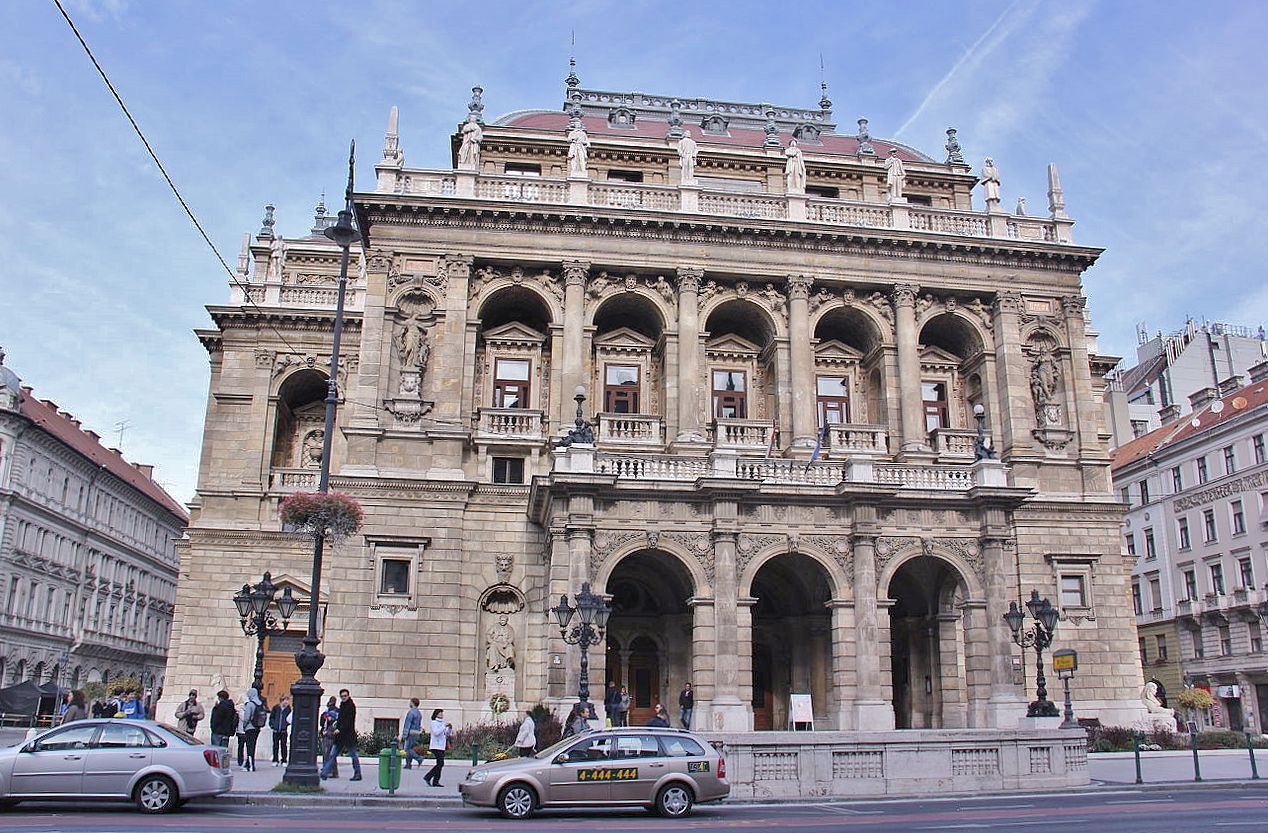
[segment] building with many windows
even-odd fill
[[[1192,685],[1208,688],[1216,698],[1216,708],[1201,721],[1233,729],[1263,732],[1268,723],[1268,655],[1264,651],[1264,617],[1268,600],[1268,393],[1268,361],[1251,368],[1251,384],[1220,396],[1213,394],[1188,418],[1154,431],[1119,448],[1114,454],[1113,479],[1122,500],[1130,505],[1123,527],[1126,553],[1134,560],[1132,591],[1139,630],[1138,647],[1145,680],[1155,679],[1167,693]]]
[[[698,727],[743,732],[789,727],[791,695],[809,695],[816,730],[1016,728],[1034,691],[1033,653],[1014,646],[1001,615],[1035,589],[1061,607],[1056,646],[1079,650],[1078,714],[1126,725],[1142,714],[1129,577],[1120,544],[1121,506],[1110,488],[1098,382],[1108,367],[1091,338],[1080,276],[1100,252],[1074,243],[1055,166],[1046,217],[1004,211],[996,183],[974,207],[977,182],[952,130],[939,158],[859,129],[839,133],[826,94],[819,107],[795,108],[588,90],[570,77],[563,109],[519,111],[486,123],[481,89],[452,142],[453,168],[435,171],[406,165],[394,109],[372,189],[354,194],[356,219],[369,244],[355,245],[337,380],[340,394],[330,485],[364,505],[366,525],[329,555],[319,596],[325,686],[352,688],[365,726],[392,727],[407,696],[418,696],[458,724],[487,715],[490,696],[562,706],[577,695],[579,661],[547,610],[588,583],[614,610],[589,670],[596,690],[608,679],[630,687],[635,723],[693,682]],[[214,326],[200,332],[212,371],[199,484],[183,564],[170,677],[182,686],[247,685],[255,644],[241,633],[231,595],[265,571],[308,603],[311,547],[279,528],[278,500],[317,485],[339,257],[322,207],[311,235],[283,239],[272,214],[245,248],[229,304],[208,307]],[[299,622],[266,640],[265,689],[273,697],[293,681]]]
[[[26,681],[55,682],[70,688],[123,676],[137,678],[152,696],[163,686],[177,581],[176,543],[189,519],[184,511],[152,478],[152,467],[127,462],[118,450],[102,447],[99,436],[50,401],[37,399],[4,362],[0,350],[0,601],[0,686]]]

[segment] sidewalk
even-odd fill
[[[339,777],[321,781],[323,794],[272,792],[285,775],[285,766],[274,767],[269,763],[259,763],[255,772],[243,772],[234,765],[234,785],[230,793],[215,800],[241,798],[245,803],[288,805],[310,802],[314,800],[356,804],[373,803],[406,803],[412,806],[461,806],[457,786],[471,766],[470,760],[447,758],[441,779],[442,787],[436,788],[425,785],[423,778],[434,762],[429,758],[424,765],[401,771],[399,787],[392,796],[387,789],[379,789],[379,758],[375,756],[361,758],[363,780],[350,781],[353,771],[350,758],[341,757],[338,765]]]

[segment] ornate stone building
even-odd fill
[[[356,217],[370,244],[355,248],[339,374],[340,410],[332,454],[332,488],[357,496],[368,514],[363,531],[329,553],[320,598],[326,689],[352,688],[365,723],[396,720],[411,695],[462,723],[487,715],[490,695],[504,692],[517,706],[574,699],[579,664],[547,610],[587,582],[614,605],[603,650],[592,651],[593,697],[608,678],[630,686],[636,723],[690,680],[696,687],[696,725],[724,732],[786,728],[791,693],[810,694],[816,729],[869,730],[1015,727],[1033,693],[1033,655],[1015,647],[1000,615],[1034,588],[1061,605],[1056,646],[1079,650],[1078,714],[1122,725],[1142,715],[1130,580],[1118,533],[1123,509],[1110,491],[1100,401],[1103,361],[1096,355],[1079,278],[1100,251],[1074,244],[1055,168],[1051,168],[1048,216],[1003,211],[993,165],[983,211],[972,206],[977,182],[951,129],[944,159],[869,135],[867,122],[839,133],[827,99],[808,109],[586,90],[571,75],[562,111],[520,111],[486,124],[480,88],[452,142],[454,169],[426,170],[406,165],[393,110],[374,189],[355,195]],[[209,307],[215,326],[200,333],[213,367],[199,486],[184,559],[171,676],[182,685],[247,685],[255,645],[241,634],[230,596],[265,570],[307,598],[310,548],[279,529],[277,503],[287,493],[316,486],[339,253],[319,232],[330,221],[321,208],[311,237],[283,240],[272,220],[245,247],[230,305]],[[300,624],[268,643],[266,685],[275,694],[291,683]],[[975,455],[979,406],[990,454]]]
[[[0,687],[28,680],[38,683],[53,682],[71,688],[124,676],[138,678],[150,696],[163,687],[177,582],[176,542],[189,518],[182,509],[152,478],[152,466],[128,463],[118,450],[103,447],[97,434],[82,428],[79,421],[49,400],[38,400],[7,365],[0,349],[0,602]]]

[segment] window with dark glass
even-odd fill
[[[1225,470],[1226,474],[1230,474],[1235,473],[1237,469],[1236,462],[1235,446],[1229,446],[1222,449]]]
[[[1266,459],[1265,438],[1264,434],[1259,434],[1252,437],[1252,444],[1254,460],[1255,464],[1260,464],[1264,463]]]
[[[1213,509],[1206,509],[1203,512],[1205,543],[1211,543],[1217,541],[1217,532],[1215,516]]]
[[[1181,550],[1191,549],[1191,542],[1189,526],[1186,518],[1179,518],[1177,522],[1178,534],[1178,543]]]
[[[1183,480],[1182,469],[1179,465],[1171,469],[1172,482],[1173,486],[1173,492],[1178,493],[1183,490]]]
[[[724,419],[747,419],[745,393],[746,385],[745,372],[740,370],[713,370],[712,377],[714,417]]]
[[[922,397],[927,431],[931,432],[937,429],[949,427],[946,383],[927,381],[922,383]]]
[[[1136,615],[1141,615],[1143,612],[1143,602],[1141,586],[1138,582],[1134,582],[1132,586],[1133,607]]]
[[[1211,592],[1222,596],[1225,592],[1225,585],[1222,564],[1218,563],[1209,564],[1209,569],[1211,584]]]
[[[639,367],[626,365],[606,365],[605,370],[604,409],[607,413],[640,414],[640,400]]]
[[[819,421],[820,425],[849,423],[850,419],[849,410],[849,382],[847,378],[828,376],[819,376],[816,381]]]
[[[493,457],[493,482],[500,484],[524,484],[524,458],[516,457]]]
[[[1193,601],[1198,598],[1198,593],[1196,577],[1196,572],[1193,570],[1185,570],[1183,573],[1183,579],[1187,600]]]
[[[1150,499],[1150,493],[1147,479],[1139,482],[1139,489],[1140,501],[1142,505],[1149,503]]]
[[[1145,552],[1146,559],[1153,559],[1157,557],[1156,541],[1152,527],[1144,530]]]
[[[493,408],[527,408],[529,400],[529,384],[530,364],[529,360],[509,359],[495,359],[494,397]]]
[[[1134,534],[1128,533],[1125,537],[1127,555],[1136,556],[1137,553],[1136,548],[1136,544]]]
[[[1239,568],[1239,576],[1240,586],[1245,589],[1251,589],[1255,586],[1252,562],[1249,557],[1239,558],[1238,564]]]
[[[384,558],[381,563],[381,574],[380,595],[407,595],[409,591],[410,560]]]
[[[1245,515],[1242,501],[1236,500],[1231,502],[1230,507],[1232,530],[1233,535],[1240,535],[1246,533]]]
[[[1199,456],[1196,460],[1196,466],[1198,481],[1200,483],[1206,483],[1209,477],[1207,461],[1205,456]]]
[[[1157,656],[1160,661],[1166,661],[1169,655],[1167,641],[1165,635],[1158,635],[1155,637],[1156,643]]]

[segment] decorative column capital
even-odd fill
[[[588,277],[591,263],[583,261],[563,261],[562,266],[566,286],[583,286]]]
[[[891,298],[893,303],[896,308],[903,307],[910,307],[914,309],[916,297],[919,290],[919,286],[914,284],[896,284],[891,294]]]
[[[1060,298],[1064,313],[1067,318],[1074,318],[1083,319],[1087,301],[1086,296],[1078,295],[1071,295]]]
[[[442,260],[443,273],[450,278],[469,278],[474,260],[473,256],[461,254],[445,254]]]
[[[791,274],[787,276],[787,281],[789,289],[789,296],[791,300],[807,300],[814,280],[811,276],[800,274]]]
[[[1010,314],[1014,315],[1019,314],[1022,308],[1022,303],[1021,294],[1014,292],[1000,292],[996,297],[994,305],[996,314]]]
[[[700,287],[700,283],[704,275],[704,269],[697,267],[678,267],[676,271],[680,293],[698,293]]]

